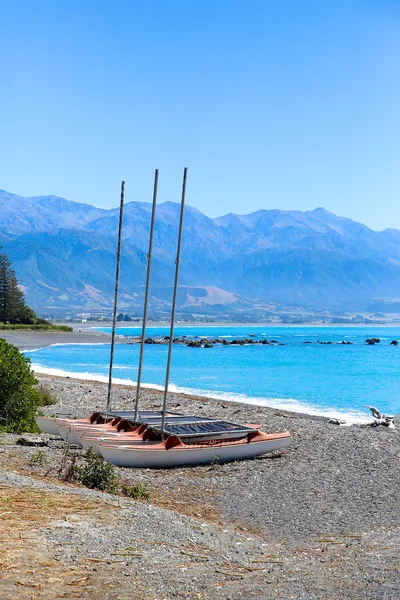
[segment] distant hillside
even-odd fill
[[[186,207],[179,298],[180,307],[185,310],[267,311],[272,304],[344,310],[361,310],[374,306],[397,306],[400,295],[400,231],[390,230],[375,232],[363,225],[346,218],[339,217],[321,208],[309,212],[270,210],[261,210],[248,215],[229,214],[213,220],[194,208]],[[105,210],[55,197],[24,198],[0,190],[0,241],[12,261],[30,304],[36,307],[111,307],[115,265],[115,250],[118,222],[118,209]],[[121,307],[140,308],[142,302],[151,207],[147,203],[133,202],[126,205],[124,219],[124,239],[121,268]],[[158,206],[152,279],[152,307],[168,309],[171,297],[179,208],[177,204],[168,202]]]

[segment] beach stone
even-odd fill
[[[34,446],[39,447],[46,446],[49,444],[39,436],[31,435],[26,435],[16,440],[16,444],[23,446]]]

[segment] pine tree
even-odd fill
[[[23,323],[30,324],[35,323],[36,317],[35,313],[26,305],[23,293],[19,288],[15,272],[12,268],[11,263],[6,253],[0,251],[0,322],[5,323]]]

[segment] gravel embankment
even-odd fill
[[[124,481],[145,483],[151,491],[150,505],[53,482],[64,453],[64,443],[52,439],[44,449],[45,465],[29,466],[29,459],[38,449],[15,446],[16,435],[1,435],[0,458],[0,485],[44,487],[49,492],[62,489],[86,498],[101,499],[108,507],[108,517],[96,519],[79,516],[64,523],[53,522],[40,530],[40,536],[51,555],[67,568],[80,566],[84,556],[91,566],[91,590],[81,598],[135,597],[150,599],[174,598],[233,599],[245,598],[278,599],[397,600],[400,596],[400,576],[398,558],[400,551],[400,431],[361,426],[341,427],[326,423],[325,419],[260,407],[171,394],[169,408],[180,412],[214,416],[241,422],[259,422],[265,431],[290,430],[294,444],[277,456],[229,464],[160,471],[116,469]],[[106,386],[100,383],[40,376],[58,398],[58,406],[47,408],[45,412],[73,416],[82,416],[105,406]],[[115,385],[112,404],[116,408],[131,408],[135,389]],[[161,392],[145,389],[142,396],[142,408],[159,409]],[[101,595],[95,587],[105,580],[119,584],[118,595]]]

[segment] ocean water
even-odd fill
[[[400,346],[391,346],[389,341],[400,338],[400,327],[304,327],[276,326],[183,327],[177,326],[174,335],[223,337],[229,340],[254,334],[255,339],[273,339],[284,345],[216,346],[210,349],[174,345],[170,383],[170,389],[225,399],[341,418],[351,421],[370,420],[370,414],[362,405],[371,405],[388,414],[400,413]],[[108,342],[100,345],[92,344],[57,345],[27,352],[36,371],[64,375],[78,375],[82,378],[103,380],[107,379],[110,348]],[[146,345],[142,380],[146,386],[163,388],[165,380],[167,345]],[[116,345],[114,361],[114,381],[132,383],[136,381],[140,345]],[[140,328],[124,328],[117,328],[117,336],[140,336]],[[170,331],[166,328],[148,328],[147,336],[167,335]],[[381,342],[373,346],[365,345],[367,337],[379,337]],[[342,340],[351,341],[353,345],[341,345]],[[330,344],[318,344],[317,341],[334,342]]]

